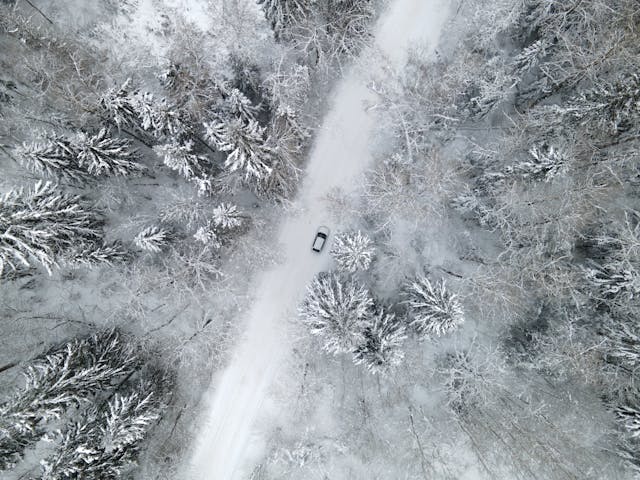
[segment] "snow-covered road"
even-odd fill
[[[247,464],[257,454],[250,449],[252,428],[259,416],[270,384],[279,367],[290,352],[288,346],[282,342],[286,322],[304,294],[305,287],[315,274],[327,267],[329,260],[327,250],[321,255],[311,253],[310,245],[318,225],[331,225],[324,196],[337,186],[347,192],[357,185],[370,161],[369,143],[373,120],[365,111],[366,104],[375,103],[375,97],[366,87],[366,79],[353,70],[339,83],[333,95],[332,106],[317,137],[294,211],[299,212],[283,222],[278,240],[286,255],[284,262],[276,268],[262,274],[254,283],[257,297],[245,320],[245,335],[237,346],[229,366],[213,380],[209,391],[206,419],[199,433],[189,467],[189,478],[196,480],[230,480],[249,477],[252,465]],[[376,45],[393,61],[400,64],[405,57],[407,45],[416,40],[424,40],[434,47],[449,13],[450,0],[394,0],[376,28]],[[369,62],[371,70],[376,68],[375,62]]]

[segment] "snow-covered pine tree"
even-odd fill
[[[606,341],[601,345],[602,355],[605,361],[615,367],[620,367],[622,372],[628,372],[634,377],[640,366],[640,331],[634,319],[620,318],[622,319],[610,319],[602,326],[602,332]]]
[[[133,96],[133,105],[137,112],[140,125],[142,129],[151,133],[158,140],[183,136],[187,132],[187,128],[180,115],[177,108],[164,99],[156,101],[151,93],[138,93]]]
[[[464,322],[464,315],[462,307],[456,296],[447,289],[443,280],[433,285],[430,280],[424,276],[420,275],[405,285],[403,293],[406,299],[403,303],[407,306],[411,327],[415,329],[420,336],[440,336],[456,329]]]
[[[247,122],[254,120],[260,108],[252,104],[251,100],[244,95],[238,88],[233,88],[226,92],[226,97],[224,101],[224,108],[231,116],[242,119]]]
[[[205,130],[205,139],[211,142],[217,147],[221,145],[225,145],[227,141],[227,125],[221,121],[216,120],[209,122],[204,122],[203,126]]]
[[[113,122],[118,128],[127,127],[136,128],[150,133],[156,140],[161,140],[176,136],[181,136],[186,133],[187,128],[176,107],[164,99],[156,101],[151,93],[132,90],[130,86],[130,78],[118,89],[112,89],[106,92],[101,98],[99,104],[109,121]]]
[[[138,176],[144,172],[145,168],[139,162],[140,156],[136,150],[131,147],[131,141],[112,137],[106,128],[102,128],[97,134],[91,135],[84,133],[79,134],[72,144],[72,148],[76,156],[78,166],[93,176]]]
[[[605,81],[591,89],[582,92],[571,100],[566,107],[559,107],[559,112],[574,118],[593,132],[598,131],[607,132],[611,135],[617,135],[639,125],[640,121],[640,75],[634,73],[618,80],[611,82]]]
[[[116,394],[108,405],[108,410],[105,414],[105,425],[101,428],[103,435],[103,445],[106,453],[120,452],[131,448],[144,437],[148,429],[160,416],[157,399],[149,386],[127,395]]]
[[[535,145],[529,150],[529,154],[533,157],[533,161],[523,161],[516,164],[505,169],[505,173],[510,174],[515,174],[526,179],[543,181],[548,182],[565,174],[568,168],[568,160],[566,155],[562,150],[555,147],[544,144],[539,146]]]
[[[299,310],[302,321],[308,326],[312,334],[321,337],[323,350],[333,354],[352,352],[356,347],[365,343],[365,330],[369,325],[373,300],[368,290],[353,279],[349,279],[335,273],[320,273],[307,288],[307,294]]]
[[[82,245],[93,245],[102,238],[101,228],[103,221],[101,216],[90,208],[81,197],[62,192],[57,185],[50,182],[37,182],[32,189],[15,188],[0,197],[0,277],[6,272],[41,265],[50,273],[65,250]]]
[[[59,135],[51,135],[43,141],[26,143],[14,150],[15,156],[22,165],[34,172],[49,177],[79,181],[85,180],[92,176],[108,176],[112,175],[129,176],[141,175],[145,168],[138,162],[139,156],[135,149],[131,149],[131,141],[112,137],[107,129],[102,128],[96,135],[81,133],[75,138],[69,139]]]
[[[538,39],[530,45],[526,47],[514,58],[513,63],[514,68],[518,76],[522,75],[537,66],[541,58],[546,55],[546,50],[552,45],[545,39]]]
[[[629,299],[640,293],[640,276],[636,270],[630,265],[626,265],[618,262],[611,262],[604,265],[599,265],[594,262],[588,267],[583,269],[586,278],[589,283],[596,291],[600,299],[612,299],[622,295],[624,298]]]
[[[266,146],[265,129],[253,120],[246,122],[237,118],[225,123],[215,121],[204,124],[206,138],[214,143],[215,147],[219,150],[228,154],[224,165],[231,172],[242,171],[246,180],[255,180],[259,181],[269,176],[273,170],[271,166],[273,152]]]
[[[628,393],[619,405],[614,409],[617,419],[628,433],[631,438],[638,439],[640,438],[640,393],[636,391]]]
[[[120,242],[107,243],[86,245],[79,248],[75,248],[65,253],[63,261],[67,264],[72,265],[80,265],[89,266],[102,264],[107,265],[112,265],[125,262],[130,258],[130,252],[123,247]]]
[[[84,402],[88,401],[94,394],[107,388],[116,380],[130,373],[136,365],[136,357],[130,344],[114,329],[97,333],[85,339],[76,339],[54,350],[35,360],[25,371],[25,387],[17,391],[4,403],[0,405],[0,470],[11,467],[21,456],[25,448],[37,442],[44,433],[42,425],[51,420],[60,419],[63,413],[73,406],[78,407]]]
[[[199,227],[194,235],[194,239],[204,245],[213,249],[219,249],[222,245],[220,239],[214,227],[210,225]]]
[[[51,480],[84,479],[95,478],[92,474],[100,458],[100,451],[97,444],[99,434],[95,420],[86,417],[77,421],[73,421],[63,430],[59,430],[44,438],[50,442],[56,442],[55,453],[40,461],[41,467],[41,480]],[[90,416],[98,416],[93,408]]]
[[[99,105],[109,120],[116,124],[118,129],[125,127],[137,127],[139,123],[138,107],[131,88],[131,79],[127,79],[123,85],[118,88],[109,89],[99,100]]]
[[[243,217],[238,210],[236,205],[222,203],[213,209],[213,217],[212,219],[215,226],[225,229],[230,229],[235,228],[241,225]]]
[[[162,128],[157,123],[156,106],[152,94],[148,92],[140,92],[138,91],[131,94],[130,95],[132,107],[133,107],[137,116],[138,124],[137,126],[146,131],[151,133],[155,136],[155,132]]]
[[[194,152],[194,148],[193,141],[189,140],[181,141],[174,138],[168,143],[154,147],[154,151],[163,158],[164,164],[172,170],[176,171],[187,180],[195,183],[198,187],[198,192],[203,195],[211,192],[212,188],[212,179],[208,172],[210,166],[210,162],[208,158]]]
[[[264,196],[280,200],[292,198],[298,185],[301,171],[297,165],[305,147],[309,134],[308,130],[299,121],[293,109],[279,105],[271,122],[266,144],[272,153],[271,174],[258,183],[258,192]]]
[[[365,343],[357,347],[353,352],[355,364],[362,364],[371,372],[375,374],[382,374],[388,372],[392,368],[400,364],[404,357],[404,352],[401,347],[406,338],[406,329],[404,324],[399,321],[394,314],[387,312],[382,308],[371,317],[369,324],[364,331]]]
[[[274,142],[273,135],[268,138],[268,148],[272,150],[271,163],[271,174],[260,179],[256,186],[257,194],[263,197],[280,201],[290,199],[294,196],[296,189],[298,185],[301,171],[291,153],[284,150],[281,145]]]
[[[89,176],[86,170],[79,164],[76,150],[70,140],[58,135],[51,135],[42,141],[30,142],[25,142],[21,146],[14,149],[14,155],[23,166],[31,171],[49,178],[57,178],[75,181],[80,181],[85,180]]]
[[[148,226],[138,233],[134,239],[134,244],[139,248],[145,251],[156,253],[160,252],[165,247],[169,244],[170,237],[170,233],[166,230],[156,226]]]
[[[372,262],[375,252],[373,245],[370,239],[359,231],[344,233],[335,236],[333,244],[330,253],[336,261],[340,270],[353,273],[359,270],[367,270]]]
[[[87,411],[79,421],[73,421],[49,439],[56,444],[55,453],[42,461],[42,480],[67,480],[73,478],[91,480],[113,480],[120,479],[127,469],[135,462],[140,450],[139,443],[160,417],[164,406],[149,384],[144,384],[127,394],[116,393],[108,402],[104,410],[93,408]]]
[[[206,224],[199,227],[194,235],[194,239],[207,247],[215,250],[222,246],[222,235],[225,230],[231,230],[240,226],[244,217],[238,210],[236,205],[222,203],[214,208],[212,217],[207,220]]]

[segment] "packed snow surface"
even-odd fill
[[[255,301],[244,320],[245,335],[239,342],[227,368],[213,380],[207,398],[208,404],[206,417],[200,431],[189,467],[189,478],[196,480],[226,480],[248,478],[256,455],[252,429],[261,412],[271,381],[290,350],[285,340],[286,319],[290,318],[304,294],[305,288],[315,274],[329,267],[328,244],[320,256],[311,251],[311,245],[318,226],[326,225],[330,228],[328,205],[324,197],[336,187],[348,193],[358,185],[371,160],[369,149],[373,120],[365,107],[375,104],[376,98],[366,87],[366,72],[354,70],[342,79],[335,90],[332,106],[317,137],[298,198],[290,218],[284,220],[277,240],[286,257],[279,266],[262,274],[254,283]],[[393,62],[400,66],[406,55],[407,47],[414,41],[423,41],[434,48],[450,11],[446,0],[394,0],[376,28],[376,46]],[[375,62],[363,62],[372,69],[377,68]]]

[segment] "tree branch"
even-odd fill
[[[46,20],[52,25],[54,25],[54,22],[48,17],[37,7],[29,0],[23,0],[28,4],[35,10]]]

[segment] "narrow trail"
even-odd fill
[[[320,255],[313,254],[309,248],[318,225],[328,225],[330,217],[324,197],[337,186],[347,193],[356,187],[371,160],[369,144],[374,120],[365,111],[366,103],[375,103],[375,97],[366,87],[366,79],[354,70],[343,78],[333,93],[332,108],[326,117],[315,143],[295,209],[298,213],[283,221],[277,241],[287,256],[282,264],[262,274],[254,284],[257,297],[245,320],[245,335],[240,341],[227,368],[213,379],[208,396],[207,414],[198,436],[188,469],[188,478],[195,480],[225,480],[246,479],[251,466],[246,463],[257,454],[251,451],[252,428],[259,417],[269,387],[282,362],[289,354],[289,347],[282,342],[286,322],[302,298],[306,286],[316,273],[326,269],[329,263],[328,248]],[[445,0],[394,0],[376,27],[376,45],[392,61],[399,65],[405,60],[407,47],[413,41],[426,41],[428,45],[435,46],[449,14],[449,2]],[[374,71],[376,62],[370,62],[368,68]]]

